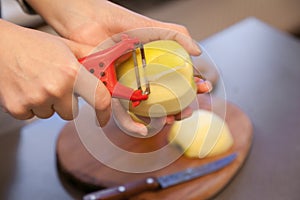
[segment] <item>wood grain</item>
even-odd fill
[[[230,181],[238,171],[244,162],[249,152],[252,141],[252,126],[251,122],[245,113],[233,104],[217,98],[206,95],[198,95],[198,102],[202,109],[211,110],[220,116],[224,117],[233,136],[234,140],[234,145],[229,151],[222,155],[203,159],[193,159],[183,156],[164,168],[152,172],[144,173],[128,173],[115,170],[108,167],[97,160],[88,152],[82,143],[77,133],[74,122],[69,122],[62,130],[58,138],[56,150],[59,169],[63,175],[86,191],[89,191],[118,185],[150,176],[157,176],[164,175],[207,163],[234,152],[238,153],[237,159],[231,164],[223,169],[211,174],[167,189],[154,192],[146,192],[131,198],[133,200],[149,200],[156,199],[165,200],[170,199],[175,200],[179,200],[183,199],[190,200],[208,199],[220,192]],[[112,119],[104,129],[109,138],[113,143],[127,151],[138,152],[147,152],[154,151],[167,145],[166,137],[169,127],[165,127],[157,134],[149,138],[134,138],[125,134],[119,130]],[[108,160],[111,156],[107,154]],[[174,153],[171,150],[170,154]]]

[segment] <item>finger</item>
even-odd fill
[[[148,134],[148,130],[146,126],[143,124],[133,121],[132,119],[125,109],[120,103],[118,99],[112,99],[112,111],[114,119],[116,123],[121,130],[126,133],[133,134],[137,134],[145,136]]]
[[[140,116],[135,114],[131,114],[131,117],[135,116],[133,117],[134,121],[137,121],[143,124],[147,127],[148,130],[148,134],[147,135],[151,136],[161,131],[165,125],[166,124],[172,124],[175,120],[174,116],[153,117],[148,117]]]
[[[8,110],[8,112],[6,113],[8,113],[15,118],[21,120],[27,120],[33,118],[35,116],[33,112],[31,111],[33,110],[22,111],[16,110],[18,109],[14,109],[12,110]]]
[[[194,74],[196,75],[200,75],[206,78],[204,79],[210,81],[212,85],[216,85],[217,82],[219,78],[219,73],[217,69],[217,67],[215,63],[208,54],[204,47],[201,47],[202,51],[201,55],[199,56],[193,57],[194,68]]]
[[[195,77],[194,79],[196,83],[197,87],[197,93],[206,93],[210,92],[213,88],[213,87],[210,81],[205,81],[202,79]]]
[[[95,109],[96,115],[100,126],[105,126],[109,120],[110,119],[111,111],[111,97],[109,92],[103,83],[94,76],[88,72],[82,65],[79,70],[77,78],[75,82],[75,93],[79,95],[90,105]]]
[[[110,118],[111,114],[111,110],[108,108],[109,109],[102,110],[102,109],[100,110],[96,110],[96,114],[97,118],[98,121],[100,126],[103,127],[107,124]]]
[[[25,120],[33,118],[35,116],[29,106],[23,105],[22,103],[23,101],[17,98],[11,98],[10,94],[7,94],[7,100],[5,99],[1,99],[1,107],[4,112],[7,113],[13,117],[20,120]]]
[[[193,111],[190,107],[188,107],[184,109],[181,111],[182,112],[174,116],[175,118],[175,120],[181,120],[188,117],[192,115]]]
[[[39,106],[32,109],[32,113],[38,117],[39,118],[45,119],[50,117],[54,114],[54,110],[52,106],[50,105],[47,105],[43,106]]]
[[[167,116],[166,119],[166,124],[173,124],[175,121],[175,116],[173,115],[169,115],[171,116]]]
[[[70,93],[59,99],[59,101],[54,103],[53,108],[61,118],[67,120],[71,120],[75,118],[78,114],[78,100],[76,96],[71,93]]]
[[[192,39],[186,27],[180,25],[169,23],[164,23],[167,30],[163,31],[162,35],[163,34],[166,34],[168,38],[163,38],[166,39],[171,39],[176,41],[182,45],[192,56],[197,56],[201,54],[201,50],[200,47],[196,41]],[[167,31],[170,34],[163,33]]]
[[[24,102],[27,102],[27,108],[30,109],[31,109],[32,113],[38,117],[39,118],[45,119],[51,117],[54,113],[53,106],[52,108],[53,103],[51,102],[50,98],[46,98],[48,97],[42,92],[32,92],[26,97],[23,96],[24,100]],[[28,100],[25,100],[26,99]]]

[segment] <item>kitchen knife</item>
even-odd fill
[[[83,197],[83,200],[117,200],[126,199],[130,197],[143,192],[167,188],[172,186],[192,180],[214,172],[221,169],[229,164],[234,161],[238,154],[234,153],[228,156],[207,164],[192,168],[188,168],[188,169],[171,174],[163,176],[157,177],[149,177],[144,179],[131,182],[119,186],[113,187],[88,194]]]

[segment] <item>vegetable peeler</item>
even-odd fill
[[[136,50],[139,49],[141,57],[142,64],[142,68],[145,69],[146,65],[146,60],[143,45],[137,38],[132,38],[127,35],[122,35],[121,41],[117,43],[113,46],[107,49],[103,50],[97,52],[82,58],[78,60],[87,70],[101,80],[107,88],[112,96],[113,97],[117,98],[130,100],[134,106],[138,106],[142,100],[147,100],[150,93],[150,84],[145,76],[145,90],[142,89],[141,84],[140,76],[138,66]],[[116,70],[118,60],[125,55],[125,59],[131,56],[131,53],[134,61],[134,66],[137,85],[137,89],[135,90],[119,83],[117,79]]]

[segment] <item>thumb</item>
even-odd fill
[[[77,78],[75,82],[75,93],[79,95],[90,105],[95,109],[96,115],[100,126],[102,126],[106,125],[110,118],[111,112],[111,96],[104,84],[89,72],[81,65],[81,66],[78,72]]]
[[[146,136],[148,133],[147,127],[144,125],[140,123],[134,122],[131,118],[127,112],[123,107],[118,99],[112,99],[112,107],[113,115],[115,122],[122,131],[130,135],[133,134],[138,134],[144,136]]]

